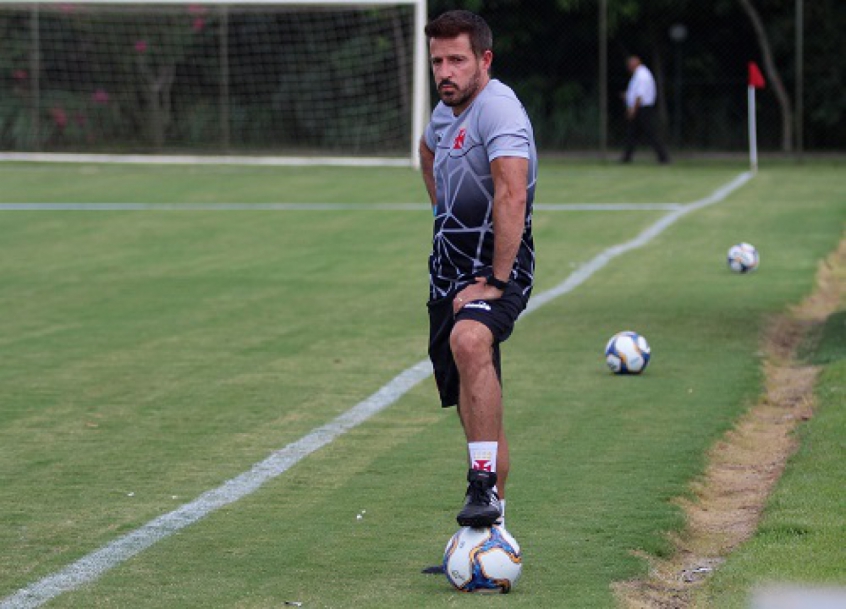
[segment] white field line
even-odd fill
[[[183,204],[167,203],[96,203],[90,202],[68,203],[13,203],[0,203],[0,211],[359,211],[431,211],[430,205],[423,203],[366,203],[362,204],[342,203],[187,203]],[[534,211],[671,211],[683,208],[684,204],[676,203],[539,203],[534,205]]]
[[[370,157],[334,157],[308,156],[296,157],[274,156],[246,156],[232,155],[210,156],[178,155],[89,154],[37,153],[22,153],[0,152],[0,162],[96,163],[136,164],[221,165],[270,166],[324,166],[347,167],[380,167],[384,166],[403,167],[413,167],[413,161],[408,158]],[[182,0],[170,0],[174,2],[182,2]],[[270,2],[276,0],[264,0]]]
[[[556,298],[571,291],[615,258],[631,250],[644,246],[654,238],[685,215],[723,200],[734,191],[749,181],[755,175],[750,172],[744,172],[709,195],[699,200],[681,207],[663,216],[657,221],[645,229],[632,240],[612,246],[601,252],[585,264],[577,269],[560,284],[540,294],[533,296],[524,315],[529,313]]]
[[[61,570],[17,591],[0,602],[0,609],[29,609],[39,607],[56,597],[97,579],[104,573],[138,554],[159,541],[194,523],[222,507],[242,499],[285,472],[301,460],[388,407],[432,373],[430,363],[428,359],[420,361],[402,372],[373,394],[333,420],[272,454],[246,471],[173,511],[159,517],[69,565]],[[744,172],[706,197],[667,214],[644,230],[632,240],[606,249],[574,272],[559,285],[534,297],[524,315],[530,314],[550,301],[575,289],[614,258],[626,252],[645,245],[686,214],[721,201],[752,178],[752,173]]]
[[[533,211],[670,211],[682,208],[685,204],[677,203],[537,203],[533,205]]]

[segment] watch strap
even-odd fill
[[[505,291],[508,285],[509,281],[503,281],[497,278],[492,274],[491,274],[486,277],[486,284],[496,288],[502,291]]]

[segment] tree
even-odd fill
[[[840,59],[846,56],[846,36],[841,35],[843,26],[846,21],[846,4],[840,0],[816,0],[805,4],[805,41],[805,89],[804,93],[805,121],[805,144],[810,148],[828,147],[841,150],[846,140],[846,96],[832,93],[843,91],[846,86],[846,63]]]
[[[126,23],[125,39],[131,42],[134,64],[141,77],[142,91],[147,111],[150,139],[157,150],[165,146],[167,130],[171,123],[173,115],[173,105],[172,94],[177,68],[189,58],[193,49],[201,42],[204,34],[216,25],[206,14],[207,9],[199,5],[188,5],[184,11],[168,12],[160,15],[154,14],[135,17]],[[113,24],[112,28],[119,27]]]
[[[737,0],[750,20],[760,48],[764,65],[764,69],[778,101],[781,110],[782,128],[782,138],[781,146],[783,151],[790,152],[793,148],[793,127],[794,121],[791,100],[785,88],[779,71],[775,63],[771,46],[765,27],[757,10],[750,0]]]

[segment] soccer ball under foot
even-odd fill
[[[520,576],[522,568],[522,558],[519,544],[501,525],[495,525],[489,528],[481,528],[461,527],[452,537],[447,544],[444,555],[443,564],[445,574],[450,583],[457,589],[464,592],[489,593],[507,593],[511,591]]]

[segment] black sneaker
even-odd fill
[[[467,477],[469,484],[464,506],[457,516],[457,520],[460,526],[478,527],[489,527],[495,524],[500,520],[502,513],[499,497],[493,489],[497,480],[497,473],[470,469]]]

